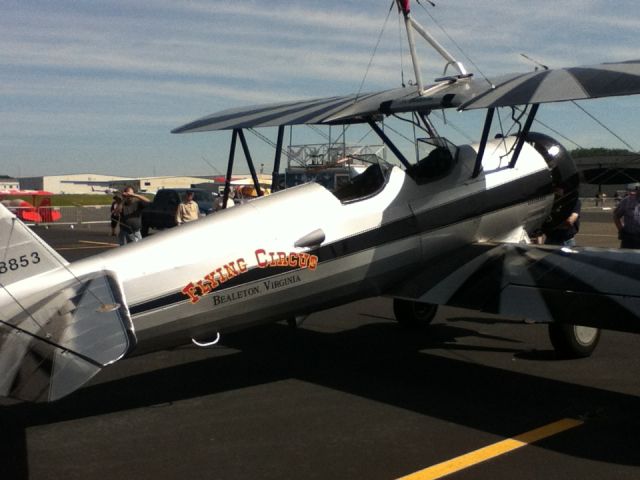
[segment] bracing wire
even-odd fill
[[[468,142],[472,143],[476,140],[474,138],[450,121],[450,120],[446,121],[443,116],[442,116],[434,111],[430,113],[433,115],[441,121],[445,122],[447,126],[453,129],[454,130],[467,140]]]
[[[589,112],[583,107],[575,101],[571,101],[572,105],[573,104],[593,120],[627,147],[630,151],[635,151],[633,147],[623,139],[610,128],[608,127],[602,122]]]
[[[573,100],[570,102],[593,120],[627,147],[629,150],[634,151],[634,148],[611,129],[575,101]],[[537,66],[545,70],[549,70],[548,66],[542,63],[523,53],[519,55],[531,62]]]
[[[469,62],[483,79],[491,86],[493,87],[493,83],[489,79],[482,71],[479,67],[473,60],[462,48],[455,40],[437,20],[421,2],[420,0],[416,0],[418,4],[427,14],[431,19],[439,28],[443,33]],[[426,0],[433,6],[435,6],[432,1]]]
[[[537,119],[534,119],[534,122],[546,128],[555,134],[579,148],[585,148],[579,144],[575,141],[571,139],[557,130],[553,128],[547,124]]]
[[[392,0],[390,7],[381,30],[380,30],[375,47],[370,58],[362,80],[355,97],[354,103],[358,100],[370,69],[380,43],[388,21],[391,13],[395,4],[395,0]]]

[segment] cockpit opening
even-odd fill
[[[418,139],[418,146],[420,158],[418,162],[407,169],[407,174],[413,178],[418,184],[422,184],[434,181],[444,177],[452,170],[457,160],[458,148],[444,137],[434,137],[432,138],[424,138]]]
[[[336,197],[343,203],[348,203],[369,198],[382,190],[388,179],[391,168],[390,165],[383,163],[376,163],[369,166],[360,174],[352,178],[350,182],[340,187],[333,192]]]

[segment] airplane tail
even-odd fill
[[[64,268],[68,263],[29,228],[24,225],[18,218],[2,205],[0,205],[0,285],[6,286],[24,279],[38,275],[57,269]]]
[[[30,401],[52,401],[71,393],[92,378],[103,367],[121,358],[135,346],[135,335],[121,285],[113,272],[98,271],[78,276],[71,271],[67,262],[48,245],[4,207],[0,204],[0,395]]]

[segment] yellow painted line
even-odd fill
[[[56,251],[73,250],[96,249],[113,248],[119,246],[117,245],[112,245],[106,246],[94,245],[92,246],[88,246],[66,247],[56,247],[55,249]]]
[[[103,242],[91,241],[79,240],[78,243],[90,244],[94,245],[111,246],[118,246],[118,244],[117,243],[109,242]]]
[[[470,467],[482,462],[486,461],[515,450],[540,440],[581,425],[585,422],[579,420],[566,418],[561,420],[502,441],[479,449],[408,475],[398,480],[434,480]]]

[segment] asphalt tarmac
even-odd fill
[[[438,478],[453,471],[451,464],[466,467],[446,477],[452,479],[640,479],[640,360],[640,336],[605,331],[593,357],[580,360],[557,360],[547,337],[546,327],[460,309],[442,308],[430,328],[407,332],[394,323],[391,300],[376,297],[311,315],[298,330],[279,323],[223,336],[221,345],[205,349],[189,346],[124,360],[104,369],[89,385],[57,403],[32,405],[5,402],[0,409],[0,479],[317,479],[392,479],[413,474],[412,478]],[[60,227],[35,230],[71,261],[111,247],[107,229],[95,226],[91,229]],[[608,211],[584,211],[579,244],[615,247],[617,243]],[[436,470],[418,471],[447,461]]]

